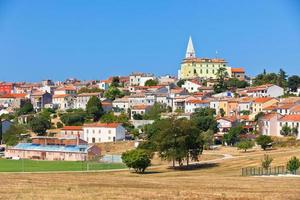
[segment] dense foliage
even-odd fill
[[[125,165],[129,168],[133,168],[137,173],[144,173],[145,169],[149,166],[150,166],[151,162],[149,153],[144,150],[140,149],[133,149],[135,150],[130,150],[123,153],[122,156],[122,160]]]
[[[250,149],[254,146],[254,142],[250,140],[241,140],[237,145],[238,149],[241,149],[245,151],[245,152],[249,149]]]
[[[4,143],[9,146],[13,146],[17,144],[22,138],[21,139],[21,134],[23,134],[27,133],[27,131],[25,127],[21,125],[16,124],[12,124],[10,127],[3,136],[3,138],[2,138]]]
[[[95,87],[87,88],[89,87],[83,87],[78,90],[78,94],[85,93],[98,93],[103,92],[103,90],[99,88]]]
[[[240,134],[244,133],[243,132],[243,128],[242,125],[236,125],[238,126],[234,126],[231,128],[230,129],[228,133],[224,134],[224,141],[228,144],[226,145],[230,145],[232,146],[236,144],[236,143],[240,141]]]
[[[145,82],[145,86],[154,86],[158,85],[158,81],[156,80],[150,79]]]
[[[86,114],[83,110],[80,110],[72,112],[62,114],[60,118],[63,123],[68,126],[81,125],[85,122]]]
[[[111,86],[108,88],[109,89],[105,91],[104,96],[109,99],[111,100],[115,100],[116,98],[120,98],[124,96],[124,93],[117,88],[118,87]]]
[[[287,164],[287,168],[291,173],[296,174],[296,172],[300,167],[300,160],[296,157],[295,156],[293,157],[289,160]]]
[[[39,115],[35,117],[29,122],[29,125],[33,132],[34,132],[38,135],[44,135],[46,133],[47,129],[49,129],[51,126],[51,124],[49,120],[43,116]]]
[[[95,96],[91,97],[87,103],[86,107],[86,111],[89,117],[93,119],[94,122],[98,121],[103,114],[104,113],[101,102],[99,98]]]
[[[19,109],[18,114],[19,115],[25,115],[33,112],[34,110],[33,105],[29,102],[27,102]]]
[[[256,143],[261,146],[262,149],[265,150],[267,149],[268,145],[272,143],[273,141],[271,137],[266,135],[261,135],[256,138]]]

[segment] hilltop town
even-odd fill
[[[213,175],[217,185],[223,182],[219,179],[229,170],[232,177],[242,169],[242,176],[259,176],[284,174],[288,172],[296,174],[299,167],[299,159],[293,156],[299,151],[292,149],[299,146],[300,134],[300,78],[297,74],[288,76],[282,68],[279,72],[263,72],[252,78],[247,73],[247,68],[239,66],[233,67],[224,58],[197,58],[191,36],[187,46],[186,54],[179,66],[178,78],[170,75],[156,76],[152,73],[134,72],[128,75],[113,75],[104,80],[94,80],[84,81],[73,78],[61,81],[44,80],[40,82],[0,82],[0,116],[1,120],[0,137],[1,144],[0,149],[0,171],[9,172],[18,171],[94,171],[106,169],[121,170],[126,166],[133,169],[138,173],[145,173],[146,168],[151,165],[160,173],[168,169],[177,176],[176,169],[187,170],[194,168],[201,168],[193,177],[204,176],[208,173],[220,173],[221,177]],[[115,179],[108,174],[100,176],[116,188]],[[156,198],[163,198],[170,195],[156,196],[156,190],[144,196]],[[269,155],[274,155],[278,160],[274,169],[270,165],[273,159]],[[263,154],[262,167],[255,168]],[[194,188],[195,192],[191,197],[198,198],[198,189]],[[250,151],[249,159],[238,150],[245,152]],[[156,180],[165,180],[169,183],[168,179],[163,175]],[[221,167],[214,167],[223,163],[224,171],[218,171]],[[212,198],[218,198],[220,193],[210,194]],[[185,175],[190,177],[190,172],[182,172],[181,176]],[[285,189],[282,189],[278,197],[283,197]],[[285,169],[282,163],[290,159]],[[263,153],[268,149],[273,150],[271,154]],[[271,188],[273,184],[269,183],[265,187]],[[81,182],[81,177],[72,182]],[[208,170],[200,170],[207,165]],[[126,183],[132,179],[126,177]],[[245,195],[245,193],[236,192],[240,195]],[[81,194],[76,195],[89,198]],[[226,189],[227,196],[230,190]],[[291,192],[290,197],[295,197]]]
[[[187,47],[186,55],[181,64],[177,77],[167,75],[158,77],[151,73],[141,73],[135,72],[127,76],[112,76],[104,80],[81,81],[76,79],[69,79],[57,82],[48,79],[37,83],[19,82],[0,82],[0,109],[2,127],[1,144],[7,144],[6,157],[33,158],[47,160],[87,160],[87,149],[92,149],[93,156],[100,154],[101,149],[92,144],[131,140],[146,140],[145,126],[150,125],[158,120],[175,117],[190,119],[202,109],[210,109],[214,112],[213,116],[216,126],[213,130],[213,144],[233,145],[232,140],[239,141],[238,137],[252,139],[260,135],[283,137],[291,136],[300,139],[300,96],[300,79],[297,75],[288,77],[282,69],[278,74],[264,72],[253,78],[248,77],[244,67],[231,67],[224,58],[197,58],[190,36]],[[69,143],[76,146],[72,149],[61,149],[56,155],[49,153],[53,150],[57,150],[57,147],[49,148],[53,144],[64,146]],[[241,126],[241,130],[235,138],[228,138],[231,129]],[[24,145],[24,141],[33,141]],[[78,152],[80,156],[69,152]],[[38,149],[35,145],[40,145]]]

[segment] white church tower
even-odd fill
[[[193,45],[192,39],[190,35],[187,48],[186,53],[185,59],[186,57],[187,59],[190,58],[196,58],[195,51]]]

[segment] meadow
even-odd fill
[[[241,168],[248,166],[259,166],[262,158],[265,153],[271,155],[274,159],[272,165],[285,165],[292,155],[300,157],[300,148],[282,148],[269,151],[264,151],[257,149],[244,153],[236,150],[236,148],[228,148],[226,147],[219,150],[205,151],[205,155],[210,155],[197,167],[190,170],[175,170],[168,167],[168,165],[163,163],[148,169],[146,174],[135,174],[128,170],[92,172],[28,173],[0,173],[1,186],[0,189],[0,199],[106,199],[124,199],[128,200],[139,199],[234,199],[263,199],[267,200],[282,199],[300,199],[300,177],[245,177],[241,176]],[[227,159],[222,159],[221,155],[232,155]],[[211,156],[211,160],[207,159]]]
[[[90,163],[75,161],[52,161],[32,160],[28,160],[26,159],[22,160],[18,160],[0,159],[0,172],[34,172],[61,171],[77,171],[98,170],[102,170],[121,169],[126,167],[121,163],[98,163],[88,162]]]

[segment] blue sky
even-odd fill
[[[149,1],[131,0],[85,0],[32,0],[26,1],[0,0],[0,80],[9,81],[36,81],[44,79],[62,80],[68,77],[75,77],[86,80],[95,79],[103,79],[111,75],[126,75],[133,71],[153,72],[158,75],[171,74],[176,75],[179,68],[181,60],[184,56],[189,35],[192,35],[197,57],[214,57],[217,49],[218,57],[224,57],[232,67],[245,67],[248,74],[253,75],[262,72],[264,68],[268,71],[276,71],[280,68],[284,69],[290,74],[299,74],[300,66],[300,1],[294,0],[229,0],[225,1],[213,0],[153,0]]]

